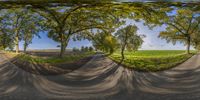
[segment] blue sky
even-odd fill
[[[144,37],[144,42],[140,49],[145,50],[182,50],[186,48],[184,45],[185,44],[178,43],[175,45],[174,45],[171,43],[167,43],[166,40],[161,40],[163,39],[158,38],[159,32],[165,30],[165,26],[155,27],[155,28],[151,30],[146,26],[144,26],[142,22],[135,22],[131,20],[127,20],[127,21],[126,25],[135,24],[139,29],[137,33],[146,35],[145,39]],[[40,39],[36,37],[33,39],[32,44],[30,44],[28,49],[58,49],[56,46],[60,44],[52,40],[47,37],[47,33],[45,32],[40,32],[41,39]],[[70,40],[70,41],[67,48],[71,48],[75,47],[80,48],[82,46],[89,46],[93,45],[87,40],[77,41]],[[23,42],[20,42],[20,49],[24,48],[23,47]]]

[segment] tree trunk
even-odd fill
[[[60,55],[58,55],[62,58],[64,56],[67,45],[68,45],[69,39],[68,39],[65,41],[61,42],[61,44]]]
[[[24,47],[24,53],[26,53],[26,51],[27,47],[25,45]]]
[[[15,41],[16,53],[19,53],[19,33],[17,29],[16,32]]]
[[[62,58],[64,56],[66,45],[65,43],[61,42],[61,43],[60,56]]]
[[[121,55],[122,57],[121,62],[123,62],[123,61],[125,57],[124,58],[124,53],[125,47],[126,49],[128,35],[126,33],[125,36],[126,34],[124,41],[123,40],[124,44],[122,46],[121,51]]]
[[[24,53],[26,53],[27,46],[27,42],[25,40],[24,42]]]
[[[189,54],[190,54],[190,48],[191,42],[190,41],[190,37],[188,37],[187,40],[187,49],[186,53]]]
[[[125,57],[124,56],[124,52],[126,45],[125,43],[122,47],[121,52],[121,57],[122,57],[121,61],[123,61]]]
[[[3,37],[3,42],[2,47],[3,45],[3,50],[5,50],[7,46],[6,41],[7,37],[8,38],[6,33],[3,33],[4,39]]]
[[[60,39],[61,44],[60,55],[58,55],[62,58],[64,56],[66,48],[70,39],[71,33],[71,32],[70,30],[68,34],[66,38],[64,33],[66,32],[64,31],[63,30],[63,26],[61,26],[59,31],[60,35],[59,36],[61,40]]]

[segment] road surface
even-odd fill
[[[118,65],[111,60],[105,57],[100,54],[96,55],[85,65],[79,69],[67,74],[54,76],[45,76],[32,74],[23,70],[18,67],[14,65],[2,54],[0,54],[0,100],[200,100],[200,55],[198,54],[194,56],[184,63],[176,67],[166,71],[150,73],[146,72],[139,72],[127,69],[123,67]]]

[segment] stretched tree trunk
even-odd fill
[[[67,46],[70,39],[71,33],[71,32],[70,30],[68,34],[65,38],[65,33],[64,35],[65,31],[63,31],[63,26],[61,26],[60,29],[60,34],[61,42],[61,46],[60,55],[58,55],[62,58],[63,57]]]
[[[123,46],[121,50],[121,54],[122,58],[121,61],[125,60],[124,59],[124,54],[125,46]]]
[[[3,50],[5,50],[7,46],[6,41],[7,38],[6,33],[3,33],[4,39],[3,37],[3,42],[2,47],[3,45]]]
[[[16,31],[15,41],[16,53],[19,53],[19,33],[17,28]]]
[[[190,37],[188,37],[187,40],[187,51],[186,51],[188,55],[190,52],[190,48],[191,42],[190,41]]]
[[[27,43],[25,39],[24,44],[24,53],[26,53],[27,47]]]
[[[64,38],[62,43],[61,41],[61,48],[60,51],[61,49],[60,54],[59,56],[62,58],[64,56],[66,48],[68,44],[69,40],[69,37],[66,41]]]
[[[24,49],[24,53],[26,53],[26,51],[27,47],[25,45]]]
[[[67,46],[66,43],[62,42],[61,43],[61,47],[60,51],[61,49],[60,54],[61,59],[64,55],[66,47]]]
[[[128,39],[127,33],[124,40],[124,44],[122,45],[121,52],[121,57],[122,55],[121,63],[123,61],[125,57],[124,56],[124,51],[126,47],[127,43],[127,37]]]
[[[127,44],[126,41],[124,45],[122,45],[121,54],[121,58],[122,56],[121,63],[123,61],[125,57],[124,56],[124,51],[126,47]]]

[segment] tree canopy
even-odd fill
[[[133,25],[130,25],[126,26],[126,27],[119,30],[115,33],[115,35],[119,41],[121,49],[122,61],[124,58],[124,51],[125,49],[130,50],[138,50],[138,49],[142,44],[143,42],[142,37],[143,39],[144,35],[138,35],[137,32],[138,29],[137,26]]]
[[[174,45],[177,41],[179,42],[183,42],[186,46],[187,44],[187,53],[189,53],[191,43],[193,39],[192,38],[197,35],[194,34],[198,34],[199,30],[200,17],[198,13],[194,12],[190,9],[178,9],[177,11],[176,9],[176,14],[174,15],[167,16],[167,18],[164,23],[167,25],[166,31],[162,31],[159,36],[160,38],[168,40],[166,41],[168,42],[172,42]]]
[[[105,0],[101,1],[97,0],[84,0],[86,1],[78,0],[61,1],[55,0],[49,1],[39,0],[35,1],[31,0],[27,1],[22,0],[18,1],[0,1],[1,8],[0,21],[1,21],[0,30],[0,42],[1,42],[0,46],[4,49],[9,47],[13,47],[15,43],[16,51],[17,53],[19,50],[19,41],[25,41],[24,46],[24,51],[31,42],[33,37],[38,35],[39,31],[44,31],[48,32],[48,37],[57,42],[60,43],[60,56],[63,56],[68,45],[69,40],[73,38],[75,40],[87,39],[92,41],[94,47],[111,53],[114,52],[115,48],[119,48],[119,44],[123,45],[126,44],[122,49],[133,50],[137,50],[142,43],[142,36],[136,35],[137,28],[134,24],[134,27],[128,26],[124,29],[120,29],[126,25],[124,19],[129,19],[133,20],[137,22],[140,21],[152,29],[156,26],[160,26],[163,25],[167,27],[165,31],[161,32],[159,37],[165,39],[169,42],[175,43],[178,41],[182,42],[188,45],[187,49],[192,45],[199,48],[199,45],[197,37],[199,33],[199,8],[198,4],[191,3],[171,2],[144,3],[140,2],[131,3],[129,2],[115,2],[115,0]],[[124,42],[122,38],[125,35],[129,35],[128,40]],[[116,31],[118,32],[114,35]],[[121,31],[117,31],[119,29]],[[120,41],[116,40],[119,39]]]

